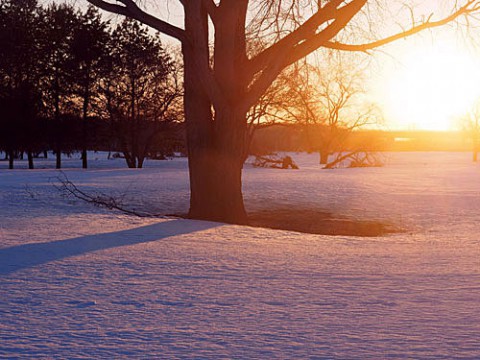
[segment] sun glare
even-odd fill
[[[458,117],[467,112],[474,102],[480,95],[480,68],[473,57],[465,51],[461,51],[457,47],[438,45],[434,47],[416,49],[408,53],[401,61],[401,65],[392,73],[388,82],[386,98],[387,113],[399,127],[422,130],[449,130],[454,128],[458,122]]]

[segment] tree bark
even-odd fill
[[[245,135],[241,126],[224,130],[211,134],[211,144],[195,143],[199,146],[192,146],[192,142],[189,143],[189,161],[191,196],[191,204],[189,216],[194,218],[241,224],[247,223],[247,216],[244,205],[242,191],[242,172],[244,159],[243,155],[244,143],[239,140]],[[216,118],[223,116],[237,116],[227,110],[226,114],[216,113]],[[242,125],[246,123],[238,120],[236,122]]]
[[[221,31],[216,37],[215,62],[222,65],[215,68],[215,77],[224,94],[228,94],[226,102],[215,101],[215,119],[212,114],[213,101],[206,92],[199,74],[198,67],[209,63],[208,24],[206,11],[203,7],[202,1],[192,1],[186,3],[185,31],[194,41],[183,45],[184,63],[184,83],[185,89],[184,100],[188,150],[190,183],[190,204],[189,217],[200,219],[242,224],[247,223],[247,216],[243,202],[242,187],[242,171],[244,159],[246,128],[246,114],[242,113],[238,104],[241,100],[239,90],[243,86],[239,80],[238,68],[234,62],[244,59],[237,56],[239,47],[244,49],[244,39],[238,42],[238,37],[229,37],[239,28],[235,22],[229,24],[229,19],[225,19],[228,29],[222,26]]]
[[[241,181],[242,169],[241,162],[230,159],[217,152],[205,152],[189,157],[191,176],[191,202],[189,216],[191,218],[243,224],[247,223],[247,218],[243,202]]]

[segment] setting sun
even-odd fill
[[[424,47],[415,49],[408,53],[400,60],[401,64],[391,75],[386,90],[386,111],[393,121],[400,126],[413,129],[432,130],[449,130],[455,127],[458,117],[468,111],[475,99],[479,97],[480,70],[474,58],[465,51],[453,46],[439,44],[428,48]]]

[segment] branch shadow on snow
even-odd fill
[[[213,228],[222,225],[218,223],[177,219],[131,229],[108,233],[88,235],[70,239],[39,243],[33,243],[21,245],[0,249],[0,275],[6,275],[20,270],[55,261],[96,251],[144,243],[161,240],[172,236],[192,233]]]

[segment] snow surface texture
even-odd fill
[[[373,238],[323,236],[206,222],[170,219],[142,219],[109,212],[73,199],[63,198],[54,185],[59,174],[54,169],[28,170],[0,170],[0,358],[146,359],[480,359],[480,182],[479,165],[472,164],[468,153],[409,153],[388,155],[385,168],[320,170],[315,155],[291,154],[301,170],[256,169],[247,165],[244,174],[245,198],[249,211],[274,207],[315,208],[363,220],[385,220],[403,228],[406,232]],[[147,162],[145,170],[124,170],[122,160],[104,161],[99,153],[90,170],[68,169],[64,173],[83,190],[125,195],[125,202],[134,207],[169,213],[188,211],[188,173],[185,159]],[[65,166],[80,166],[80,161],[71,159]],[[52,160],[38,165],[52,167]]]

